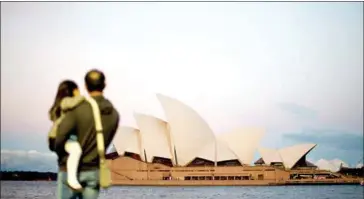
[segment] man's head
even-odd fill
[[[88,71],[85,77],[85,80],[86,88],[89,93],[94,92],[103,92],[104,89],[106,85],[105,82],[105,75],[99,70],[95,69]]]

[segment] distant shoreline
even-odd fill
[[[57,179],[57,173],[53,172],[46,172],[26,171],[1,171],[0,176],[0,180],[3,181],[56,181]]]

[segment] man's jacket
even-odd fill
[[[54,145],[54,149],[58,156],[58,163],[61,171],[66,171],[66,163],[68,155],[64,148],[65,143],[70,137],[70,135],[76,135],[81,146],[82,150],[82,155],[79,166],[80,171],[99,169],[99,157],[97,149],[96,133],[92,108],[90,104],[85,100],[84,100],[72,109],[68,110],[64,115],[58,126]],[[99,106],[101,115],[105,145],[105,149],[108,147],[113,139],[118,127],[119,119],[119,115],[117,111],[113,106],[111,102],[106,99],[102,96],[97,96],[92,98],[94,98]]]

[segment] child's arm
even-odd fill
[[[62,120],[58,126],[56,134],[55,143],[54,147],[56,152],[64,152],[64,145],[66,141],[69,137],[69,135],[76,133],[76,114],[75,109],[72,110],[67,112]]]
[[[48,134],[48,142],[49,148],[51,151],[55,151],[55,140],[57,133],[58,127],[61,122],[64,118],[64,115],[63,115],[55,121],[52,126]]]
[[[64,116],[63,114],[62,116],[57,119],[53,124],[49,133],[48,132],[48,137],[51,138],[55,138],[56,136],[57,129],[61,121],[63,120]]]
[[[57,132],[60,124],[64,118],[64,112],[65,112],[74,108],[81,103],[84,99],[84,97],[83,96],[79,96],[75,97],[67,97],[61,101],[61,108],[62,112],[61,117],[60,117],[56,120],[55,121],[52,126],[49,133],[48,134],[48,140],[49,148],[51,151],[55,151],[55,140],[57,136]]]

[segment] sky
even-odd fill
[[[86,94],[82,78],[89,69],[98,68],[105,72],[107,79],[105,94],[119,111],[122,117],[121,125],[136,127],[133,112],[139,112],[166,119],[155,94],[159,93],[175,98],[192,107],[206,120],[216,134],[228,132],[240,126],[259,126],[267,129],[261,145],[265,147],[279,148],[295,144],[312,142],[319,145],[308,155],[311,160],[338,158],[354,166],[363,156],[363,2],[313,2],[259,3],[247,2],[225,3],[177,3],[67,2],[1,2],[1,168],[21,169],[26,166],[30,170],[56,170],[56,157],[48,151],[46,137],[51,125],[47,112],[53,101],[58,84],[65,79],[75,80],[82,88],[82,93]],[[39,167],[38,159],[44,161]]]

